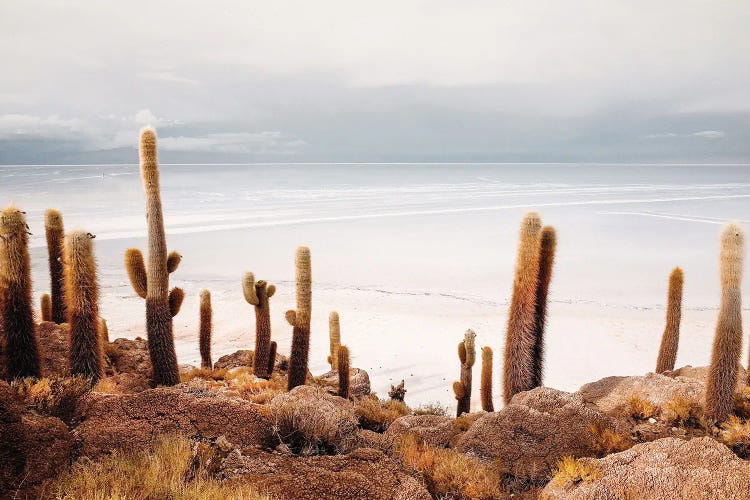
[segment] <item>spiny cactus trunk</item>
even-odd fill
[[[536,296],[539,262],[541,220],[537,213],[531,212],[524,217],[521,227],[513,290],[509,313],[505,346],[504,367],[504,400],[506,405],[514,395],[520,392],[532,389],[534,385],[534,351],[536,343],[535,326]]]
[[[494,411],[492,392],[493,362],[493,352],[491,348],[487,346],[482,348],[482,354],[481,381],[480,394],[483,411],[490,412]]]
[[[209,290],[202,290],[200,294],[200,319],[199,342],[199,347],[201,358],[201,367],[211,369],[213,365],[211,357],[212,312],[211,297]]]
[[[535,341],[533,353],[533,372],[532,387],[540,387],[543,383],[544,339],[549,288],[551,280],[556,247],[556,233],[554,227],[546,226],[541,230],[540,240],[539,264],[537,282],[535,308],[535,324],[534,331]]]
[[[6,340],[7,366],[7,375],[10,379],[40,376],[40,366],[32,303],[31,269],[28,248],[28,229],[23,212],[13,206],[9,206],[0,213],[0,314]]]
[[[268,364],[267,372],[269,379],[273,374],[275,365],[275,361],[277,352],[277,343],[273,340],[270,344]]]
[[[742,347],[742,314],[740,289],[744,252],[744,233],[737,224],[729,224],[722,233],[721,262],[720,261],[722,293],[718,321],[715,334],[711,362],[706,387],[706,420],[709,425],[722,423],[727,419],[733,408],[734,394],[737,379]]]
[[[247,302],[255,307],[256,328],[255,349],[253,359],[253,371],[256,377],[268,379],[271,373],[275,356],[271,357],[271,341],[270,298],[275,294],[276,286],[263,280],[256,282],[253,273],[247,272],[243,278],[243,293]]]
[[[681,306],[683,286],[683,271],[677,266],[670,275],[669,282],[668,300],[666,318],[666,324],[661,343],[656,365],[656,373],[662,373],[674,369],[678,350],[681,315]]]
[[[92,383],[96,383],[103,375],[102,349],[99,332],[98,301],[99,289],[92,242],[93,236],[83,231],[75,231],[66,236],[64,253],[65,271],[65,289],[67,320],[70,326],[71,345],[70,350],[70,365],[72,374],[91,378]]]
[[[338,393],[339,396],[345,399],[349,399],[350,395],[350,357],[348,348],[345,346],[340,346],[337,353],[338,364],[337,364],[339,388]]]
[[[179,373],[174,344],[172,314],[175,309],[174,305],[170,308],[167,261],[168,257],[160,194],[159,175],[156,147],[156,135],[153,129],[147,128],[141,132],[140,151],[141,175],[145,192],[149,247],[148,252],[148,264],[146,276],[146,317],[149,352],[152,364],[154,384],[170,386],[179,383]]]
[[[465,333],[464,340],[458,344],[458,354],[460,362],[460,381],[454,384],[454,390],[457,401],[457,417],[464,413],[469,413],[471,405],[472,379],[472,371],[475,360],[475,334],[471,329]]]
[[[336,370],[338,366],[338,357],[339,347],[341,346],[340,327],[339,315],[336,311],[332,311],[329,315],[329,348],[330,346],[329,363],[332,370]]]
[[[59,211],[52,209],[48,209],[45,213],[45,228],[48,251],[48,259],[50,275],[50,286],[52,305],[52,313],[51,320],[59,324],[67,321],[66,304],[64,293],[63,247],[64,243],[64,227],[62,215]]]
[[[48,294],[42,294],[40,301],[40,308],[42,319],[42,321],[48,322],[52,322],[52,305],[51,296]]]
[[[288,391],[297,386],[305,384],[308,368],[309,346],[310,338],[311,300],[311,266],[310,253],[308,247],[298,247],[296,254],[296,290],[297,310],[287,311],[286,319],[293,327],[292,345],[289,363],[288,382]]]

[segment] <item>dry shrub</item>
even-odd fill
[[[293,453],[302,455],[333,454],[346,451],[352,445],[355,432],[358,428],[358,422],[349,403],[320,389],[307,386],[299,386],[295,392],[287,393],[275,398],[269,405],[275,421],[273,430],[280,443],[285,444]],[[298,390],[304,388],[304,392]]]
[[[216,500],[228,498],[248,500],[268,500],[266,496],[259,494],[253,487],[235,482],[222,482],[212,479],[200,461],[195,459],[191,444],[187,439],[177,436],[162,436],[156,439],[153,453],[143,452],[134,453],[117,451],[99,461],[83,460],[45,486],[40,499],[61,500],[117,500],[121,499],[136,500],[159,499],[186,500]]]
[[[662,410],[662,415],[666,420],[674,425],[686,424],[691,422],[696,423],[700,420],[702,412],[700,406],[689,399],[678,396],[664,404]]]
[[[468,415],[470,414],[462,414],[462,415],[454,419],[454,424],[456,428],[457,428],[459,432],[463,432],[467,431],[476,420],[476,418]]]
[[[226,379],[227,374],[227,370],[222,368],[216,369],[202,367],[200,368],[195,368],[187,372],[179,374],[181,382],[186,383],[196,378],[200,378],[206,380],[212,380],[217,381]]]
[[[656,414],[656,407],[650,402],[636,395],[632,395],[628,400],[627,407],[628,414],[636,420],[645,420],[652,417]]]
[[[415,435],[407,434],[396,438],[394,455],[406,465],[420,472],[431,494],[439,498],[466,499],[493,499],[505,497],[500,486],[501,475],[494,469],[483,464],[478,460],[454,451],[450,449],[434,448],[422,442]]]
[[[750,418],[750,387],[745,387],[743,391],[735,393],[735,413],[744,418]]]
[[[745,421],[735,415],[731,415],[728,421],[722,424],[718,439],[725,444],[737,454],[741,458],[745,459],[750,458],[750,421]]]
[[[608,426],[601,422],[597,421],[588,426],[593,438],[593,444],[592,449],[598,457],[603,457],[612,453],[620,452],[629,449],[634,445],[634,441],[628,436],[617,432]]]
[[[414,415],[433,415],[444,416],[448,415],[449,409],[438,402],[422,404],[412,411]]]
[[[227,374],[226,379],[227,387],[236,390],[242,398],[258,404],[267,404],[276,396],[287,391],[287,379],[277,374],[272,375],[270,379],[261,379],[256,377],[249,368],[242,368]]]
[[[117,388],[117,384],[110,378],[102,378],[91,391],[96,392],[111,394],[114,394],[119,392]]]
[[[71,421],[78,399],[91,390],[91,379],[79,376],[74,377],[37,378],[26,378],[17,380],[12,383],[12,387],[15,391],[17,398],[27,406],[33,408],[41,414],[57,417],[67,423]]]
[[[587,463],[582,463],[578,460],[570,456],[564,456],[558,462],[555,468],[552,483],[558,486],[564,487],[570,484],[576,484],[582,482],[587,482],[599,479],[602,475],[601,470],[593,464]]]
[[[384,432],[394,420],[410,413],[410,408],[400,401],[392,400],[385,401],[379,399],[374,394],[355,401],[354,407],[361,428],[371,430],[377,432]]]

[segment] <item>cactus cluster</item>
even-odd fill
[[[292,344],[289,362],[288,383],[288,389],[290,390],[297,386],[305,384],[308,368],[312,292],[311,287],[311,268],[310,251],[306,246],[300,246],[296,252],[296,310],[290,310],[286,312],[286,319],[293,328]]]
[[[458,344],[458,355],[460,363],[460,380],[453,383],[454,392],[457,402],[457,417],[464,413],[469,413],[471,404],[472,380],[472,370],[476,359],[475,344],[476,334],[471,330],[467,330],[464,336],[464,340]]]
[[[256,321],[256,330],[255,349],[253,361],[253,370],[256,377],[267,379],[272,375],[275,355],[271,356],[271,328],[269,299],[276,293],[276,286],[263,280],[256,282],[253,273],[248,272],[244,275],[242,286],[245,299],[248,303],[254,306]]]

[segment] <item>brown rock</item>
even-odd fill
[[[140,375],[148,379],[152,378],[152,370],[148,348],[148,341],[139,337],[135,339],[129,339],[119,338],[110,343],[105,351],[111,361],[114,373],[131,373]]]
[[[613,424],[608,417],[601,414],[595,406],[586,404],[579,396],[549,388],[542,387],[515,395],[509,404],[499,412],[487,413],[477,419],[459,439],[454,450],[489,460],[497,460],[504,471],[514,477],[534,483],[546,482],[551,476],[551,470],[563,455],[583,456],[593,456],[594,441],[589,426],[597,421],[608,427]]]
[[[686,365],[673,371],[665,372],[665,375],[675,378],[679,378],[682,377],[699,381],[705,385],[710,367],[694,367],[690,365]],[[737,384],[735,390],[738,392],[742,392],[746,386],[746,370],[741,365],[737,372]]]
[[[357,368],[350,368],[350,394],[352,398],[360,398],[369,395],[371,392],[371,388],[369,376],[365,370]],[[338,385],[338,371],[330,371],[316,378],[331,386],[331,391],[337,391]]]
[[[52,322],[42,322],[37,325],[36,331],[38,339],[39,355],[42,375],[46,377],[59,376],[70,376],[69,360],[70,344],[70,330],[66,323],[60,324],[56,324]]]
[[[684,499],[711,499],[742,500],[750,498],[750,465],[733,454],[727,447],[711,438],[705,437],[687,441],[675,438],[665,438],[637,445],[626,451],[610,455],[601,459],[583,458],[579,463],[597,470],[601,477],[590,481],[583,481],[572,484],[558,485],[552,482],[545,487],[541,494],[542,499],[593,499],[602,500],[632,498],[643,500]]]
[[[232,451],[221,466],[223,477],[230,479],[240,478],[244,482],[252,483],[259,489],[278,499],[311,500],[427,500],[431,498],[424,486],[399,464],[375,449],[360,448],[346,455],[306,457],[295,457],[253,450],[247,455]]]
[[[214,369],[229,369],[241,367],[248,367],[252,368],[254,359],[254,351],[250,350],[238,350],[236,352],[222,356],[214,363]],[[288,365],[288,358],[282,355],[277,353],[275,359],[275,363],[274,372],[286,373]]]
[[[95,457],[114,449],[149,449],[156,434],[178,433],[191,437],[215,438],[224,435],[232,442],[240,446],[263,445],[268,442],[272,423],[268,409],[264,406],[242,400],[208,395],[201,397],[186,393],[177,388],[156,388],[133,394],[122,395],[93,393],[84,398],[79,408],[80,425],[74,431],[81,443],[83,456]]]
[[[134,373],[119,373],[114,375],[101,379],[99,383],[95,388],[98,392],[102,392],[116,394],[124,394],[141,392],[150,389],[151,381],[140,374]]]
[[[400,435],[407,434],[413,434],[430,446],[437,447],[448,447],[452,440],[456,436],[461,432],[459,428],[455,423],[455,419],[447,416],[431,415],[407,415],[398,418],[392,422],[384,434],[387,439],[392,440]]]

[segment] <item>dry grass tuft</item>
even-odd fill
[[[118,393],[117,385],[112,379],[108,378],[102,378],[96,385],[92,390],[94,392],[98,392],[102,393],[113,394]]]
[[[414,415],[433,415],[444,416],[448,415],[449,411],[447,407],[443,406],[438,402],[423,404],[414,409],[413,412]]]
[[[374,394],[355,401],[354,406],[359,422],[360,428],[371,430],[377,432],[384,432],[394,420],[402,416],[409,414],[411,410],[403,402],[394,400],[379,400]]]
[[[476,420],[475,418],[469,416],[469,414],[464,414],[454,419],[454,424],[459,431],[459,432],[463,432],[467,431]]]
[[[722,424],[720,432],[718,436],[720,441],[726,445],[741,458],[745,459],[750,458],[750,421],[746,421],[732,414],[728,421]]]
[[[226,379],[227,387],[237,391],[242,398],[258,404],[267,404],[276,396],[286,392],[287,386],[287,379],[278,374],[274,374],[268,380],[255,377],[250,368],[243,368],[227,374]]]
[[[227,376],[227,369],[215,369],[200,367],[202,368],[195,368],[188,372],[179,374],[181,382],[185,383],[189,382],[195,378],[200,378],[206,380],[212,380],[216,381],[225,380]]]
[[[743,418],[750,418],[750,387],[745,387],[743,391],[735,394],[735,413]]]
[[[685,397],[677,397],[663,405],[662,412],[663,417],[669,422],[675,425],[685,424],[692,421],[698,422],[701,417],[701,407]]]
[[[77,376],[76,377],[34,378],[26,378],[13,381],[11,387],[15,390],[16,396],[23,404],[34,409],[40,413],[57,417],[68,423],[75,412],[75,407],[78,399],[91,390],[91,382],[88,378]]]
[[[628,414],[636,420],[645,420],[655,416],[656,412],[656,407],[650,402],[636,395],[632,395],[628,400],[627,407]]]
[[[397,439],[394,452],[396,457],[405,464],[421,473],[431,494],[438,498],[467,499],[493,499],[506,497],[500,487],[500,475],[496,470],[484,465],[476,459],[467,456],[449,449],[440,449],[431,447],[419,441],[415,435],[404,435]]]
[[[564,456],[557,464],[552,481],[556,485],[562,487],[572,484],[593,481],[600,478],[602,474],[601,470],[592,464],[585,464],[570,456]]]
[[[267,496],[261,495],[252,487],[235,482],[222,482],[212,479],[199,460],[195,459],[191,443],[183,437],[161,436],[156,440],[153,453],[141,452],[137,453],[117,452],[97,462],[82,460],[65,473],[46,485],[40,498],[52,500],[112,500],[127,499],[216,500],[228,498],[247,500],[268,500]]]
[[[594,441],[592,449],[600,458],[613,453],[624,451],[632,447],[635,443],[630,437],[619,433],[602,423],[597,421],[589,425],[589,429],[593,437]]]

